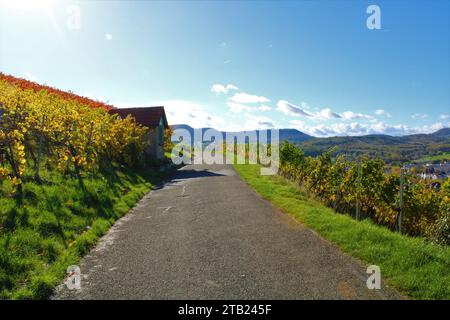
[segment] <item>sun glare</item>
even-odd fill
[[[48,9],[53,1],[54,0],[0,0],[0,4],[3,4],[18,10],[42,10]]]

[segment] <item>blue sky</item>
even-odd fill
[[[74,1],[40,0],[0,0],[0,71],[112,103],[118,107],[165,105],[170,123],[186,123],[195,127],[210,126],[224,130],[238,130],[270,128],[295,128],[316,136],[353,135],[380,133],[399,135],[420,132],[431,132],[450,125],[450,5],[448,1],[296,1],[286,2],[254,1],[231,2],[203,1]],[[381,29],[368,30],[366,8],[372,4],[378,5],[381,10]]]

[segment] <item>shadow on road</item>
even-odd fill
[[[208,170],[196,170],[190,169],[188,170],[180,170],[175,173],[173,177],[173,178],[178,179],[185,179],[200,178],[207,177],[220,176],[224,176],[224,174],[216,173],[217,172],[212,172]]]
[[[153,188],[153,190],[157,190],[161,189],[165,186],[173,184],[181,180],[200,178],[212,177],[223,176],[227,176],[224,174],[218,173],[210,171],[206,169],[185,169],[181,170],[178,170],[171,175],[163,184],[158,185]]]

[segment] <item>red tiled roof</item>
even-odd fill
[[[158,106],[156,107],[129,108],[117,108],[109,110],[109,114],[118,114],[121,118],[125,118],[129,115],[131,115],[136,119],[137,123],[147,127],[158,127],[161,117],[163,118],[164,127],[168,129],[168,124],[164,108],[163,106]]]

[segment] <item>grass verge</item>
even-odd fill
[[[415,160],[415,162],[420,163],[431,162],[446,161],[450,161],[450,152],[446,152],[448,153],[443,153],[433,156],[426,156],[421,158],[417,160]]]
[[[423,239],[410,237],[392,232],[386,228],[374,224],[368,220],[357,221],[346,215],[339,214],[319,203],[306,197],[297,186],[278,176],[261,176],[258,165],[233,165],[241,178],[245,181],[261,195],[278,207],[338,246],[345,252],[359,259],[368,264],[380,266],[383,279],[389,284],[408,296],[419,299],[450,299],[450,248],[427,243]]]
[[[42,183],[33,182],[32,176],[24,182],[22,200],[7,195],[12,187],[5,180],[0,185],[0,299],[43,299],[48,297],[65,276],[67,267],[78,263],[80,259],[113,224],[118,219],[127,213],[151,188],[167,174],[154,169],[140,172],[135,172],[123,169],[116,169],[109,172],[81,178],[63,176],[56,172],[42,172]]]

